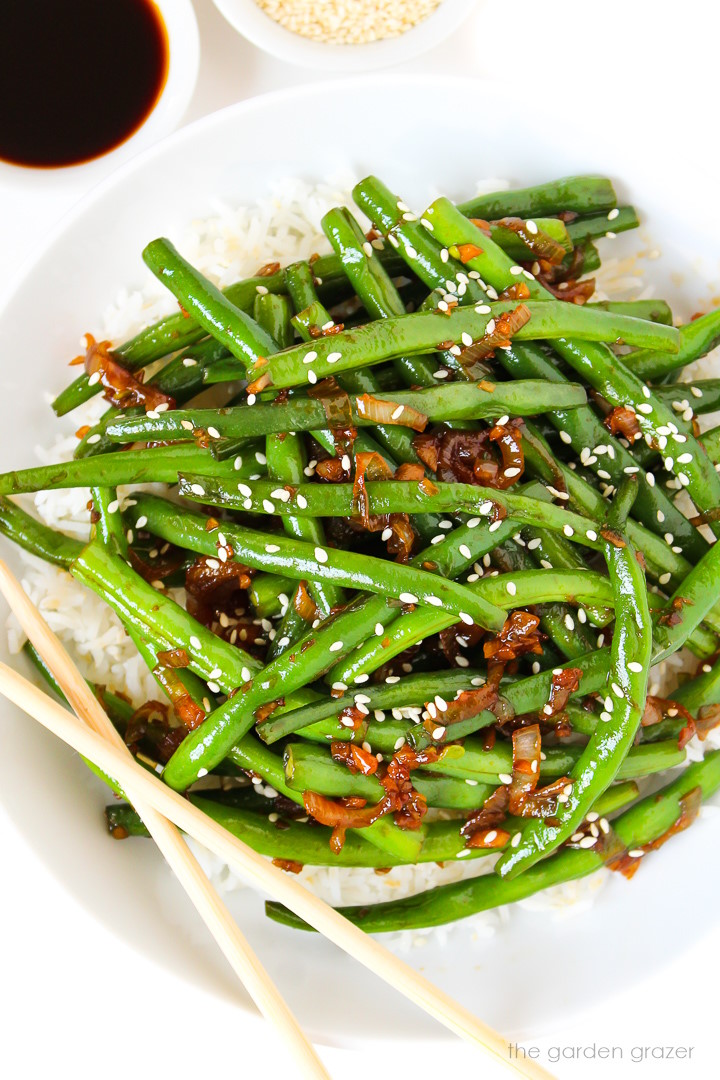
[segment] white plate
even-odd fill
[[[140,249],[154,235],[175,235],[190,218],[209,212],[213,197],[241,202],[265,193],[271,179],[293,174],[319,179],[344,167],[359,175],[374,171],[420,209],[438,189],[458,199],[473,192],[476,180],[493,175],[524,184],[580,171],[606,172],[618,179],[622,196],[636,202],[664,257],[648,264],[648,272],[684,316],[704,307],[718,293],[720,226],[713,214],[696,212],[716,205],[714,185],[675,154],[658,161],[636,144],[636,129],[604,139],[599,125],[533,124],[525,97],[506,86],[406,77],[385,77],[289,90],[235,106],[181,131],[118,171],[64,221],[9,299],[0,318],[2,469],[33,463],[33,445],[49,441],[54,421],[41,392],[64,381],[67,361],[88,321],[114,299],[120,285],[131,285],[141,277]],[[514,912],[508,927],[491,939],[474,942],[467,924],[452,929],[445,945],[429,945],[408,955],[410,961],[508,1035],[556,1030],[575,1014],[650,973],[708,930],[715,920],[718,872],[702,855],[718,836],[718,817],[710,816],[648,861],[631,884],[613,875],[589,911],[577,910],[561,921],[548,913]],[[130,944],[210,993],[228,994],[232,977],[149,844],[111,842],[104,831],[100,809],[108,798],[75,757],[19,714],[4,707],[0,733],[0,798],[18,829],[83,906]],[[325,1042],[366,1043],[367,1037],[437,1038],[439,1029],[318,936],[298,934],[265,921],[260,897],[246,893],[235,904],[240,921],[308,1031]],[[397,123],[389,103],[396,95],[419,104]],[[332,137],[318,138],[314,115]],[[61,985],[62,972],[45,972]]]

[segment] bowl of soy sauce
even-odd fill
[[[188,105],[195,86],[199,61],[199,34],[191,0],[3,0],[3,30],[0,36],[0,165],[30,170],[68,170],[103,160],[128,156],[158,140],[176,127]]]

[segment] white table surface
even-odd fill
[[[64,1065],[78,1080],[147,1077],[178,1072],[184,1075],[255,1075],[270,1080],[295,1074],[258,1018],[173,980],[163,969],[132,952],[78,907],[15,833],[0,810],[0,841],[4,866],[0,896],[0,984],[5,1005],[0,1008],[0,1048],[4,1074],[23,1078],[54,1074]],[[480,80],[513,77],[528,82],[528,109],[556,124],[594,123],[606,136],[611,125],[633,124],[661,165],[665,153],[684,153],[717,173],[720,162],[717,134],[717,45],[720,17],[712,0],[688,0],[684,3],[609,0],[591,5],[580,0],[478,0],[477,12],[461,30],[431,53],[396,70],[400,71],[475,74]],[[541,1061],[561,1047],[566,1059],[549,1066],[559,1077],[598,1078],[608,1071],[608,1061],[590,1057],[593,1047],[617,1047],[611,1068],[615,1079],[716,1075],[716,970],[720,952],[719,930],[679,958],[659,976],[618,994],[591,1014],[534,1042]],[[199,80],[186,123],[238,100],[276,88],[313,81],[323,75],[278,63],[233,33],[208,0],[194,0],[201,31],[202,57]],[[87,178],[59,185],[49,176],[43,184],[0,184],[0,294],[12,281],[21,262],[87,187]],[[372,1033],[368,1031],[368,1054],[325,1047],[320,1052],[335,1080],[365,1080],[371,1074],[434,1077],[440,1073],[491,1079],[509,1074],[457,1043],[424,1044],[421,1056],[399,1043],[373,1054]],[[693,1047],[690,1059],[633,1061],[639,1048]],[[649,139],[643,117],[649,111],[666,126],[661,146]],[[538,981],[538,993],[551,993],[552,973],[528,973]],[[577,90],[555,91],[565,68]],[[688,212],[715,212],[718,207],[688,208]],[[683,933],[679,926],[668,928],[668,934]]]

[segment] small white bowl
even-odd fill
[[[341,45],[319,42],[289,31],[266,14],[254,0],[212,0],[219,11],[236,30],[258,47],[283,61],[315,70],[318,76],[331,72],[356,73],[395,65],[429,51],[456,30],[476,6],[476,0],[443,0],[432,14],[402,35],[364,44]]]
[[[121,163],[157,142],[177,127],[191,100],[197,79],[200,55],[200,41],[197,21],[191,0],[153,0],[159,12],[166,29],[168,42],[168,70],[164,86],[153,107],[139,127],[121,143],[98,157],[75,164],[53,167],[31,167],[0,161],[0,181],[12,185],[15,181],[26,188],[31,184],[43,185],[50,183],[54,186],[75,186],[82,177],[84,183],[97,181]],[[125,77],[132,78],[131,67]]]

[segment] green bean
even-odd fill
[[[329,423],[322,399],[297,397],[280,404],[260,404],[222,409],[206,408],[175,410],[158,414],[115,418],[106,426],[107,437],[114,442],[132,442],[139,439],[186,440],[190,431],[200,429],[207,431],[211,438],[229,437],[246,439],[278,432],[315,430]],[[453,419],[497,417],[504,415],[535,415],[554,407],[572,409],[585,403],[585,390],[573,384],[549,387],[539,379],[511,383],[485,384],[453,384],[418,390],[399,390],[372,395],[379,401],[393,406],[388,412],[397,413],[395,420],[387,417],[388,421],[403,426],[403,410],[415,410],[431,421],[440,422]],[[348,399],[351,424],[356,427],[374,427],[376,422],[369,403],[353,396]],[[410,414],[407,421],[411,425],[423,423]]]
[[[169,289],[187,312],[214,338],[220,342],[240,361],[239,378],[247,365],[275,350],[271,338],[252,318],[234,304],[215,286],[181,256],[169,240],[160,237],[146,246],[143,252],[143,259],[149,268]]]
[[[690,408],[694,415],[702,415],[718,411],[720,407],[720,379],[707,379],[705,380],[696,380],[691,384],[674,383],[667,386],[657,386],[653,388],[653,394],[667,406],[671,406],[676,414],[675,420],[681,431],[692,431],[691,425],[684,419],[684,415]]]
[[[613,209],[617,204],[617,198],[610,180],[599,176],[574,176],[526,188],[511,190],[477,196],[459,206],[465,216],[491,220],[507,216],[533,217],[537,215],[548,215],[568,211],[584,214]]]
[[[479,600],[468,587],[420,569],[353,552],[323,547],[294,538],[253,531],[224,522],[222,530],[238,561],[256,568],[275,571],[298,580],[321,581],[334,585],[376,592],[410,605],[420,603],[442,608],[459,618],[466,617],[495,629],[502,627],[504,615],[493,606]],[[179,509],[176,504],[155,497],[137,494],[132,516],[159,537],[211,556],[218,554],[218,536],[207,530],[207,518]]]
[[[286,781],[289,787],[299,792],[310,791],[330,797],[360,797],[377,804],[385,793],[383,786],[375,776],[350,772],[345,764],[335,761],[325,747],[297,742],[288,744],[284,752],[284,762]],[[442,777],[424,777],[416,771],[413,775],[413,786],[426,798],[428,806],[467,810],[479,809],[490,793],[487,785],[469,786],[464,781]]]
[[[720,599],[720,544],[715,543],[693,568],[673,595],[663,615],[656,619],[653,632],[655,653],[654,662],[659,662],[683,646],[692,633]]]
[[[588,306],[597,307],[619,314],[625,314],[669,325],[673,324],[673,316],[671,308],[666,301],[659,299],[649,300],[619,301],[592,301]]]
[[[632,806],[612,822],[612,828],[619,843],[586,847],[566,847],[518,877],[500,879],[495,875],[484,875],[431,889],[404,899],[373,905],[340,908],[341,913],[369,933],[411,929],[438,925],[523,899],[551,886],[583,877],[601,868],[608,859],[623,852],[636,852],[667,834],[685,813],[683,798],[698,787],[704,800],[720,788],[720,751],[714,751],[690,766],[670,784]],[[266,914],[274,920],[299,929],[311,929],[308,925],[279,903],[270,902],[266,904]]]
[[[567,230],[569,236],[573,243],[599,238],[609,234],[614,234],[639,227],[639,221],[635,208],[631,206],[616,207],[609,212],[584,216],[568,223]]]
[[[679,328],[680,340],[678,352],[640,350],[630,353],[624,358],[624,362],[639,378],[651,381],[656,381],[700,358],[714,349],[720,342],[720,308],[716,308]]]
[[[493,513],[493,506],[502,508],[517,522],[562,532],[584,546],[600,551],[602,546],[593,527],[596,521],[527,495],[459,483],[434,484],[434,491],[422,487],[422,482],[407,481],[380,481],[368,483],[365,488],[372,514],[409,513],[436,511],[454,512],[462,509],[472,514],[487,517]],[[353,485],[340,483],[331,485],[303,484],[285,501],[273,496],[275,489],[268,481],[246,481],[236,495],[227,484],[210,477],[189,475],[181,477],[180,492],[190,500],[256,513],[294,514],[313,517],[353,517],[355,512]]]
[[[500,858],[495,871],[503,877],[511,877],[525,870],[562,843],[573,833],[599,795],[610,785],[630,756],[629,752],[644,711],[652,646],[652,626],[649,615],[644,575],[633,548],[626,538],[619,547],[610,538],[605,545],[605,557],[615,597],[615,626],[611,648],[611,664],[604,710],[601,714],[602,726],[596,729],[576,766],[571,772],[572,785],[566,801],[559,806],[553,822],[534,820],[527,823],[520,833],[520,840]],[[638,486],[630,477],[619,491],[608,518],[609,528],[622,529]]]
[[[470,668],[464,668],[454,671],[412,674],[388,683],[355,686],[348,694],[347,688],[338,696],[318,701],[278,717],[271,716],[258,726],[258,735],[269,744],[294,731],[308,738],[307,729],[325,719],[336,716],[354,703],[359,694],[368,711],[423,705],[438,694],[448,701],[458,692],[483,683],[487,675]],[[501,685],[500,704],[509,716],[540,711],[550,698],[552,674],[548,671]],[[580,686],[577,693],[584,696],[604,687],[609,663],[608,648],[595,651],[564,666],[577,668],[581,671]],[[324,731],[339,739],[354,738],[353,729],[327,727]],[[364,728],[359,738],[364,742],[371,727],[373,733],[384,732],[390,728],[385,720]],[[486,711],[486,725],[498,720],[494,713]],[[398,738],[393,727],[391,737]],[[318,730],[317,737],[327,737]],[[406,723],[403,734],[408,730]]]
[[[83,548],[82,543],[50,528],[35,519],[10,500],[0,496],[0,531],[28,552],[67,570]]]
[[[238,470],[231,461],[217,462],[209,452],[193,444],[184,443],[162,449],[160,453],[155,449],[129,450],[121,454],[115,453],[41,466],[0,474],[0,494],[12,495],[49,489],[96,486],[100,483],[110,486],[155,482],[175,484],[180,472],[209,470],[210,475],[241,479],[260,471],[256,461],[244,463]]]
[[[411,863],[442,862],[456,857],[465,844],[455,821],[440,821],[429,824],[417,856],[409,859],[391,855],[369,844],[362,836],[368,830],[349,830],[341,851],[335,853],[329,845],[333,829],[316,824],[309,830],[305,824],[283,817],[281,829],[269,821],[267,813],[203,795],[190,793],[190,801],[215,821],[259,853],[271,858],[310,866],[373,867],[380,869]],[[116,828],[131,836],[149,836],[138,814],[127,805],[114,803],[106,808],[106,819],[111,835]],[[483,857],[487,852],[476,848],[472,853],[472,858]]]
[[[307,463],[304,444],[298,435],[291,431],[286,431],[279,435],[267,435],[265,452],[269,476],[281,486],[297,484],[302,480]],[[291,321],[292,311],[290,301],[284,297],[267,294],[256,297],[254,312],[259,325],[272,337],[274,346],[282,347],[292,342],[293,334]],[[332,608],[344,602],[344,592],[336,585],[313,577],[307,581],[310,595],[321,616],[328,616]],[[320,521],[289,516],[283,519],[283,526],[288,537],[322,546],[326,540]],[[293,606],[289,606],[284,621],[269,650],[269,659],[283,651],[282,641],[289,645],[303,635],[304,621]]]
[[[236,645],[231,645],[208,630],[177,603],[147,583],[120,558],[108,552],[99,543],[91,543],[80,550],[70,567],[72,575],[98,593],[116,612],[127,627],[134,627],[143,639],[152,640],[161,649],[167,650],[180,648],[186,651],[190,660],[190,668],[206,680],[214,680],[226,693],[248,681],[261,666],[256,659]]]
[[[272,385],[278,389],[317,382],[318,379],[408,354],[421,353],[436,348],[447,340],[459,345],[464,335],[474,342],[486,334],[488,325],[504,313],[514,311],[518,303],[504,301],[470,307],[457,307],[445,313],[423,312],[368,324],[314,341],[312,349],[303,344],[275,354],[262,363],[257,363],[248,371],[248,376],[263,386]],[[678,334],[674,327],[551,300],[527,302],[524,306],[530,313],[530,320],[513,334],[515,340],[579,338],[588,343],[621,340],[628,344],[670,350],[676,345]]]
[[[570,659],[583,655],[595,646],[595,635],[581,622],[577,613],[570,603],[560,602],[560,595],[556,600],[543,604],[538,611],[540,618],[540,627],[563,658]],[[492,564],[507,575],[512,575],[513,581],[519,571],[530,572],[536,570],[537,565],[532,557],[516,540],[509,540],[495,549],[491,556]],[[570,568],[583,574],[587,568],[581,567]],[[568,577],[568,585],[572,579]]]

